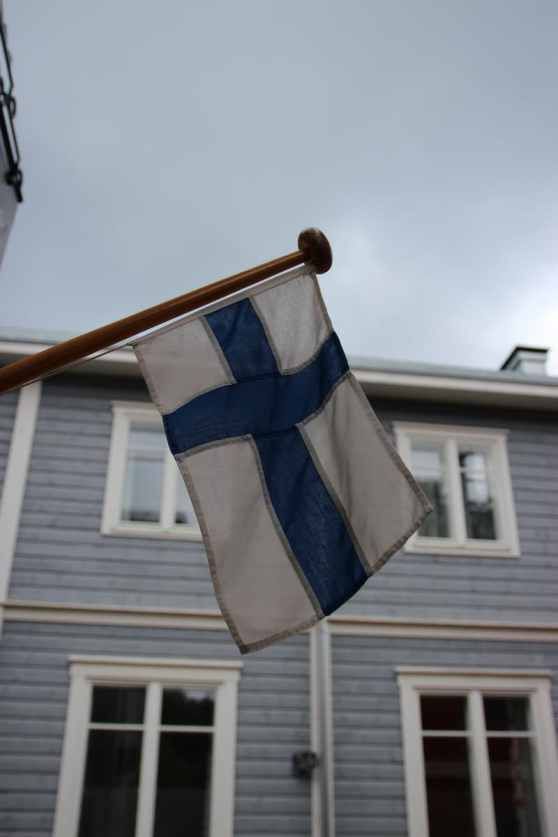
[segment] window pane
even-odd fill
[[[91,730],[89,734],[86,768],[79,829],[79,837],[134,837],[137,804],[142,732],[104,730]]]
[[[442,449],[430,446],[412,446],[412,471],[415,478],[433,505],[433,510],[420,527],[418,534],[425,537],[449,537],[448,520],[448,506],[446,480]]]
[[[157,424],[151,425],[131,421],[128,438],[128,445],[129,449],[137,452],[142,452],[148,457],[159,458],[160,454],[165,452],[166,448],[166,443],[162,427]]]
[[[472,539],[495,540],[497,536],[494,509],[494,503],[489,486],[487,459],[485,453],[478,451],[459,451],[459,461],[465,510],[467,537]]]
[[[484,705],[486,729],[489,731],[495,731],[518,730],[524,731],[528,730],[528,700],[524,697],[494,697],[484,696]]]
[[[139,724],[143,723],[145,696],[145,687],[107,687],[95,686],[93,690],[91,721],[97,723],[118,723]]]
[[[182,524],[197,526],[197,521],[191,500],[188,493],[181,474],[179,474],[177,479],[176,490],[176,505],[175,524]]]
[[[466,698],[463,696],[431,696],[423,695],[421,698],[421,704],[422,726],[423,730],[450,730],[461,731],[466,729]]]
[[[168,689],[163,690],[162,725],[192,725],[209,726],[213,725],[214,707],[214,701],[213,694],[205,690],[181,689]]]
[[[467,738],[426,738],[423,739],[429,827],[429,837],[475,837],[472,796],[471,789]]]
[[[531,743],[528,739],[498,738],[488,738],[488,744],[497,833],[498,837],[541,837],[541,833],[535,788]]]
[[[212,734],[161,733],[160,739],[154,837],[207,837],[209,830],[209,810]]]
[[[121,519],[130,521],[159,522],[163,474],[166,451],[164,437],[160,428],[131,424],[128,442],[128,452]]]

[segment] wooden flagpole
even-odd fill
[[[332,265],[332,255],[330,245],[324,233],[317,229],[311,228],[301,232],[298,238],[298,250],[245,271],[217,281],[78,336],[0,368],[0,393],[6,392],[48,375],[64,367],[176,317],[196,309],[286,270],[308,262],[317,273],[325,273]]]

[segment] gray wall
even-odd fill
[[[450,640],[421,640],[364,637],[334,636],[332,640],[332,652],[337,836],[345,837],[406,837],[405,791],[402,752],[402,739],[398,689],[395,667],[405,665],[502,668],[548,668],[558,674],[558,646],[547,643],[518,643]],[[555,682],[553,692],[554,715],[558,717],[558,691]]]
[[[375,614],[521,621],[556,621],[558,612],[558,422],[553,414],[537,414],[461,408],[384,402],[374,404],[381,419],[388,425],[393,421],[415,421],[509,429],[508,449],[521,552],[521,558],[511,559],[480,557],[433,556],[426,554],[399,553],[390,560],[376,577],[371,579],[344,609],[345,613],[371,612]]]
[[[143,385],[135,382],[72,377],[44,383],[11,580],[10,597],[63,602],[102,603],[172,607],[216,607],[205,556],[199,544],[175,541],[102,536],[100,530],[112,421],[111,401],[147,399]]]
[[[0,836],[46,837],[52,830],[67,704],[69,679],[67,659],[69,654],[87,654],[225,659],[238,658],[238,653],[225,631],[185,631],[104,626],[65,625],[6,622],[0,645],[0,789]],[[310,832],[310,793],[308,783],[291,775],[291,756],[294,751],[309,748],[309,644],[307,636],[298,636],[244,659],[239,688],[238,738],[235,831],[236,837],[271,834],[275,837],[306,837]]]
[[[111,400],[146,400],[145,389],[136,382],[71,377],[45,381],[10,588],[10,597],[53,601],[177,607],[216,607],[203,550],[199,545],[185,542],[102,536],[100,526],[111,430]],[[509,428],[509,451],[522,554],[520,559],[505,559],[397,554],[388,563],[345,608],[346,613],[365,612],[388,615],[555,621],[557,616],[558,572],[558,423],[553,415],[472,410],[467,413],[460,408],[387,402],[374,404],[381,418],[388,424],[393,420],[429,421]]]
[[[99,534],[111,429],[111,400],[146,400],[146,392],[138,382],[72,377],[44,382],[10,590],[10,597],[65,602],[212,608],[216,606],[201,546],[171,541],[112,538]],[[345,607],[345,611],[390,615],[556,621],[558,550],[558,428],[552,415],[508,414],[387,402],[375,405],[382,420],[430,421],[510,428],[509,449],[522,552],[521,559],[460,558],[399,554]],[[139,628],[47,625],[6,621],[0,645],[0,786],[10,792],[1,799],[0,834],[32,837],[51,833],[67,698],[67,656],[73,652],[117,655],[227,658],[238,654],[227,633]],[[405,664],[514,667],[558,667],[558,649],[550,645],[333,637],[333,655],[338,837],[406,835],[399,704],[394,667]],[[294,750],[308,747],[308,636],[294,638],[246,658],[241,681],[236,828],[238,835],[308,836],[310,829],[309,785],[291,776],[290,757]],[[16,398],[0,399],[0,476],[3,465]]]
[[[8,393],[0,396],[0,494],[3,486],[5,470],[9,448],[12,436],[12,430],[14,422],[17,405],[18,397],[17,393]]]

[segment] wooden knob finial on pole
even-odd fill
[[[0,393],[6,392],[53,373],[110,347],[149,329],[227,296],[277,274],[304,263],[310,263],[317,273],[324,273],[331,267],[332,257],[330,245],[324,233],[314,228],[309,228],[300,233],[298,240],[299,249],[287,255],[189,292],[58,344],[0,368]]]
[[[311,263],[316,273],[321,274],[326,272],[331,268],[332,262],[332,252],[330,244],[324,233],[319,228],[309,228],[302,231],[298,237],[298,245],[299,249],[304,255],[305,262]]]

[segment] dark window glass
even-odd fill
[[[115,687],[95,686],[93,690],[93,697],[91,717],[91,723],[116,723],[139,724],[143,723],[145,696],[145,687]]]
[[[162,725],[192,725],[209,726],[213,725],[214,707],[214,701],[213,694],[205,690],[167,688],[163,690]]]
[[[533,771],[531,743],[528,739],[500,738],[489,738],[488,743],[491,777],[497,833],[498,837],[541,837],[541,831],[537,804]]]
[[[472,794],[469,768],[468,741],[464,738],[425,738],[423,740],[429,826],[429,837],[475,837]]]
[[[446,481],[444,461],[442,449],[434,447],[412,447],[412,470],[416,479],[432,504],[433,510],[427,517],[419,529],[418,534],[425,537],[449,537],[448,516],[448,507]]]
[[[78,837],[134,837],[137,805],[142,733],[138,731],[90,730]]]
[[[154,837],[207,837],[209,825],[209,808],[212,735],[203,733],[172,733],[162,732],[160,738]]]
[[[500,697],[484,696],[484,705],[486,729],[489,731],[524,731],[528,730],[528,700],[524,697]]]
[[[458,731],[466,729],[466,698],[463,696],[433,696],[421,695],[421,706],[422,726],[423,730],[453,730]]]
[[[496,531],[494,504],[490,489],[488,474],[487,458],[484,452],[477,451],[459,451],[459,461],[465,509],[467,536],[470,539],[495,540],[497,536]]]

